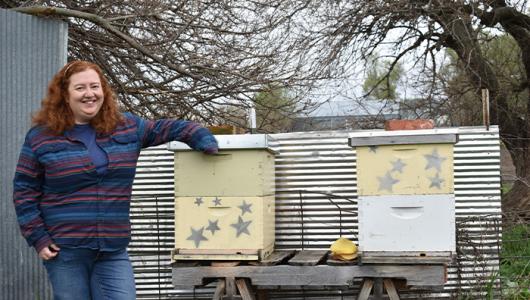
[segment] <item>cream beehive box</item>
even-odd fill
[[[253,135],[217,135],[220,152],[216,155],[207,155],[190,149],[187,145],[179,142],[171,142],[168,149],[174,151],[175,179],[175,195],[179,197],[198,196],[261,196],[274,194],[274,152],[267,146],[270,139],[268,135],[257,134]]]
[[[380,256],[389,255],[434,256],[454,254],[456,248],[455,229],[455,208],[453,174],[453,146],[457,140],[456,130],[434,130],[363,132],[350,135],[349,143],[356,151],[359,234],[359,250],[362,256],[376,255]]]
[[[172,142],[168,148],[175,152],[175,245],[172,257],[173,261],[182,260],[259,260],[273,251],[275,231],[274,164],[274,152],[268,146],[270,139],[268,135],[258,134],[254,135],[216,135],[220,152],[216,155],[207,155],[194,151],[182,143]]]
[[[257,197],[177,197],[175,203],[175,210],[177,214],[175,221],[175,252],[172,259],[246,260],[257,260],[271,253],[274,245],[274,195]]]

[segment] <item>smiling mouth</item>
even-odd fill
[[[95,103],[96,101],[96,99],[85,99],[81,101],[81,102],[85,104],[88,103]]]

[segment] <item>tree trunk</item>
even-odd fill
[[[506,213],[518,215],[526,219],[530,219],[530,188],[529,184],[530,180],[530,175],[524,178],[520,178],[516,181],[511,189],[507,194],[503,195],[502,202],[502,211]]]
[[[491,120],[493,124],[498,124],[500,128],[500,134],[510,153],[515,166],[518,179],[509,193],[502,199],[502,207],[505,212],[516,210],[530,215],[530,143],[529,106],[524,114],[515,114],[509,104],[510,91],[500,88],[499,81],[492,67],[481,53],[481,48],[475,36],[471,23],[464,19],[459,19],[452,16],[444,15],[439,19],[447,24],[446,29],[447,38],[444,43],[456,52],[460,59],[464,63],[469,76],[477,88],[477,93],[480,94],[480,89],[489,89],[491,98]],[[524,63],[526,69],[530,68],[530,64]]]
[[[503,140],[510,153],[516,169],[516,180],[512,188],[507,194],[503,196],[502,203],[503,212],[508,213],[515,213],[527,218],[530,218],[530,151],[529,146],[530,142],[528,134],[529,123],[524,120],[519,120],[518,125],[520,127],[515,127],[516,131],[510,132],[503,132],[501,129],[501,136],[505,137]]]
[[[522,89],[526,88],[527,94],[526,107],[526,111],[520,115],[517,119],[513,120],[514,116],[510,116],[512,121],[504,131],[501,126],[501,135],[512,157],[516,170],[517,180],[511,190],[503,198],[503,212],[515,212],[530,219],[530,111],[530,17],[512,8],[501,5],[496,7],[493,16],[496,16],[504,29],[515,39],[521,50],[521,57],[526,75],[526,87],[523,82]]]

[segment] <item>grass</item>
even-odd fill
[[[513,187],[513,183],[502,183],[501,186],[501,194],[504,195],[508,193],[511,189]]]
[[[503,289],[503,299],[517,300],[521,299],[526,300],[530,299],[530,224],[519,224],[507,229],[505,229],[503,233],[501,259],[500,274],[502,279]]]

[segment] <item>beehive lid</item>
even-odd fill
[[[419,130],[390,131],[360,132],[350,134],[348,139],[349,141],[349,145],[353,147],[383,145],[395,145],[418,144],[455,144],[458,140],[458,130],[455,128],[449,128],[445,129]]]
[[[262,149],[274,152],[269,146],[269,143],[271,139],[269,135],[265,134],[245,134],[241,135],[215,135],[219,146],[219,150],[243,150]],[[187,151],[192,150],[187,144],[177,141],[173,141],[168,144],[168,150],[175,151]]]

